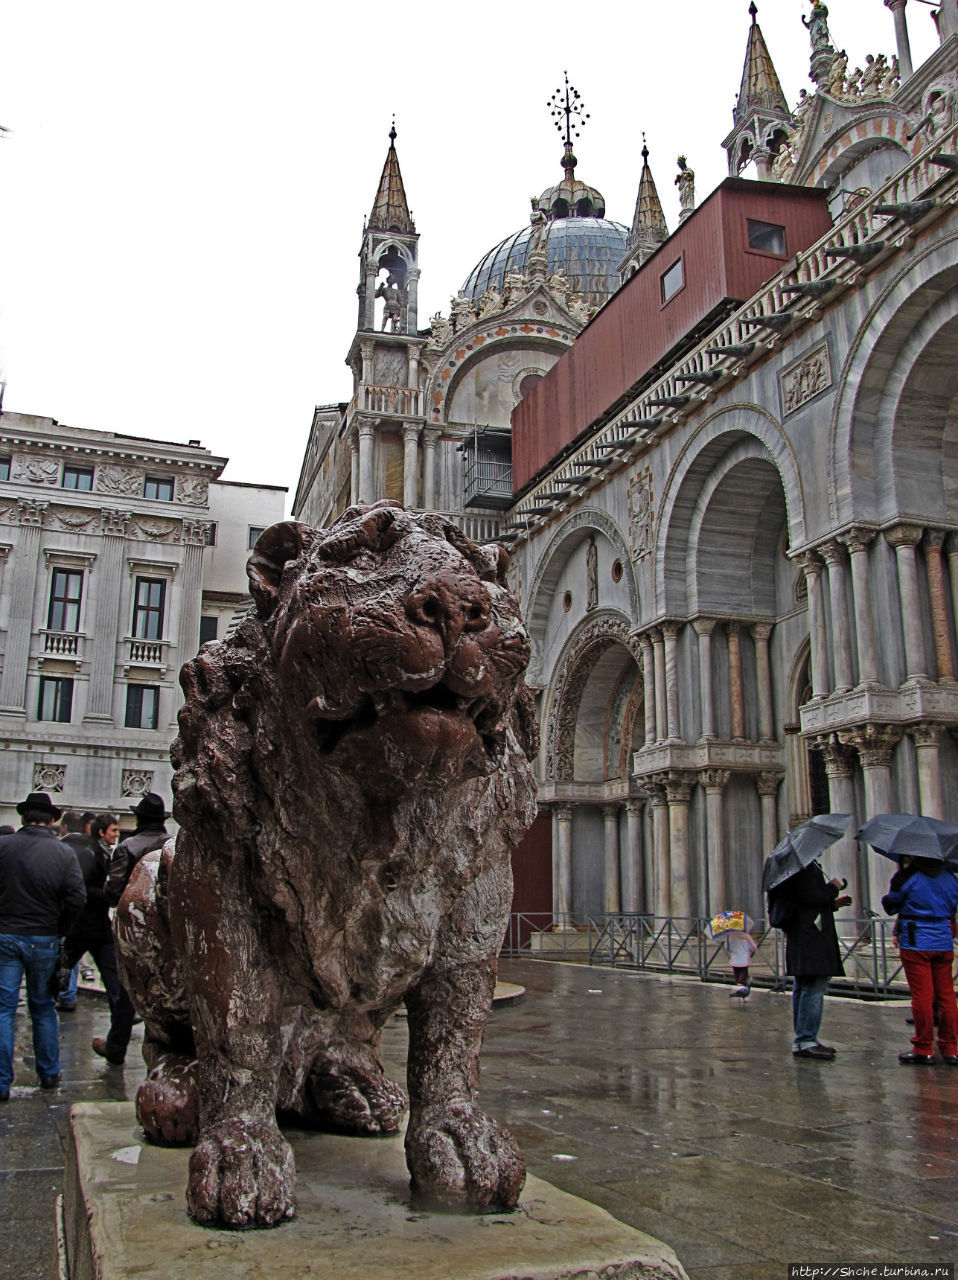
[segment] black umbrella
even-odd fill
[[[790,878],[812,862],[827,848],[841,838],[854,818],[852,814],[831,813],[813,816],[798,826],[788,831],[766,860],[763,871],[762,888],[767,892]]]
[[[922,815],[904,814],[881,814],[871,818],[859,828],[855,838],[868,844],[879,853],[897,862],[903,855],[947,861],[954,859],[958,853],[958,826]]]

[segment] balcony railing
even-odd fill
[[[127,642],[129,655],[128,664],[142,666],[158,666],[165,667],[165,651],[170,642],[163,640],[151,640],[132,638],[128,638]]]
[[[913,240],[919,229],[945,215],[958,200],[958,172],[932,161],[935,154],[953,155],[958,149],[957,124],[938,136],[935,141],[860,205],[840,219],[824,237],[802,253],[662,377],[596,431],[591,438],[522,498],[511,514],[522,542],[539,526],[561,514],[576,500],[620,467],[649,451],[657,439],[716,395],[714,391],[781,343],[786,332],[819,317],[822,299],[793,292],[788,286],[829,282],[828,306],[869,271]],[[891,206],[905,207],[909,220],[880,210]],[[566,488],[569,494],[557,503],[552,495]],[[661,404],[680,396],[684,403]],[[926,209],[915,206],[919,201],[930,201]]]
[[[508,508],[512,502],[512,470],[511,459],[467,450],[464,474],[464,501],[466,506],[497,508]]]
[[[384,385],[368,385],[363,388],[365,411],[381,415],[403,417],[422,417],[420,392],[414,388]]]
[[[71,632],[45,630],[41,631],[43,645],[43,655],[52,657],[77,658],[81,655],[81,645],[85,637],[77,632]]]

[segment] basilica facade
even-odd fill
[[[827,6],[815,0],[806,18],[811,89],[788,104],[752,5],[744,18],[745,66],[726,146],[730,177],[697,205],[691,172],[680,164],[681,224],[670,235],[646,162],[630,227],[607,219],[600,191],[580,181],[568,131],[561,180],[534,201],[528,226],[482,256],[449,309],[419,325],[417,245],[393,139],[363,238],[358,327],[347,357],[355,378],[351,403],[316,408],[293,515],[324,524],[354,502],[387,497],[451,515],[471,536],[509,546],[511,578],[533,640],[529,682],[536,693],[543,747],[538,766],[540,817],[526,853],[541,862],[548,906],[568,920],[617,911],[686,918],[738,906],[760,916],[763,858],[790,825],[825,809],[853,813],[857,821],[829,857],[864,916],[883,891],[889,868],[853,841],[854,826],[876,812],[913,811],[958,821],[958,254],[958,0],[942,0],[937,51],[919,68],[911,63],[905,0],[885,0],[895,54],[876,54],[852,71],[829,33]]]

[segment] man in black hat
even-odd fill
[[[86,896],[82,874],[74,851],[59,841],[57,827],[62,813],[44,792],[36,792],[16,806],[24,824],[18,832],[0,838],[0,1101],[8,1101],[13,1077],[14,1024],[21,983],[25,974],[36,1070],[42,1089],[55,1089],[60,1083],[59,1028],[54,995],[48,988],[56,966],[60,936],[64,935],[85,904]]]
[[[169,836],[164,824],[165,819],[170,816],[161,797],[155,793],[146,793],[131,810],[138,820],[135,832],[117,845],[113,853],[105,886],[106,901],[113,906],[118,903],[137,863],[148,853],[162,848]],[[108,1037],[95,1037],[92,1042],[93,1051],[114,1066],[123,1066],[132,1028],[134,1009],[125,990],[123,1000],[114,1012]]]

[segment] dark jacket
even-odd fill
[[[70,933],[70,941],[85,942],[84,950],[96,944],[112,941],[112,933],[105,890],[109,859],[99,842],[92,837],[81,833],[70,833],[62,839],[61,843],[72,848],[77,858],[85,885],[87,897],[86,904]]]
[[[145,854],[162,848],[169,836],[165,826],[161,825],[138,828],[134,834],[119,843],[113,853],[106,882],[106,896],[110,906],[115,906],[119,901],[136,865]]]
[[[86,897],[82,874],[74,851],[62,843],[51,827],[30,825],[11,835],[0,837],[0,933],[24,936],[57,937],[64,935],[84,906]]]
[[[953,948],[952,919],[958,906],[958,880],[941,864],[936,867],[900,870],[893,876],[889,891],[882,899],[882,905],[887,914],[899,914],[898,938],[900,948],[910,950],[952,952]]]
[[[844,972],[834,920],[835,903],[840,891],[826,879],[819,863],[813,862],[784,883],[782,888],[796,911],[784,930],[786,939],[786,973],[798,977],[842,976]]]

